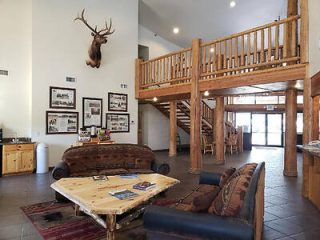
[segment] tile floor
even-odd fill
[[[300,195],[301,190],[302,176],[301,170],[302,160],[301,154],[298,154],[298,162],[299,176],[295,178],[284,177],[282,173],[283,169],[283,149],[279,148],[264,148],[254,148],[251,152],[247,152],[226,156],[226,166],[216,166],[212,164],[212,156],[209,154],[205,155],[203,161],[203,168],[207,171],[222,171],[223,168],[231,166],[238,167],[247,162],[255,162],[266,161],[266,167],[265,210],[265,216],[264,239],[299,239],[316,240],[320,239],[320,211],[315,208],[312,204]],[[50,174],[28,174],[24,175],[7,177],[0,178],[0,240],[34,240],[41,239],[33,227],[22,213],[19,207],[24,205],[53,200],[55,195],[48,185],[53,181]],[[180,197],[187,193],[191,188],[197,184],[198,179],[198,175],[192,175],[188,173],[188,153],[179,153],[177,157],[168,159],[166,152],[156,152],[157,158],[169,161],[172,170],[169,175],[181,180],[181,183],[167,193],[169,197]]]

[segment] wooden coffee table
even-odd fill
[[[70,178],[63,178],[51,185],[52,188],[70,200],[75,203],[75,213],[79,215],[79,211],[82,211],[94,218],[99,224],[106,228],[107,234],[107,239],[115,239],[116,219],[116,215],[120,215],[129,211],[148,201],[153,197],[180,182],[179,180],[155,173],[153,174],[139,174],[138,178],[130,179],[125,179],[118,176],[108,176],[109,180],[103,181],[95,181],[92,177]],[[139,195],[130,199],[120,200],[108,193],[111,191],[119,190],[122,189],[127,189],[138,194]],[[137,190],[132,188],[133,185],[142,181],[146,181],[157,184],[155,187],[146,191]],[[99,215],[106,215],[106,220],[102,219]]]

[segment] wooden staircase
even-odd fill
[[[177,125],[190,135],[190,102],[187,100],[183,100],[181,101],[177,101]],[[208,136],[212,136],[212,131],[213,115],[213,111],[203,100],[201,104],[202,116],[202,133]],[[169,118],[170,114],[170,110],[169,102],[162,102],[158,103],[153,103],[151,104],[155,107],[162,113],[167,117]]]

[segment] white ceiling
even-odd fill
[[[272,22],[280,16],[281,19],[286,17],[287,0],[236,0],[236,6],[232,9],[229,5],[231,0],[139,0],[139,23],[153,32],[166,39],[182,47],[190,47],[193,38],[200,38],[206,41],[211,40],[249,29],[267,23]],[[172,32],[173,27],[179,27],[180,33],[176,35]]]

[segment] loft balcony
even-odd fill
[[[303,80],[306,74],[306,62],[304,58],[304,41],[299,41],[306,38],[302,35],[300,16],[297,15],[226,37],[207,42],[202,42],[198,39],[193,40],[192,47],[184,49],[146,61],[136,59],[136,99],[149,99],[155,96],[165,99],[190,99],[192,81],[196,81],[201,92],[207,90],[216,95],[224,95],[243,94],[273,91],[281,91],[291,88],[303,91]]]

